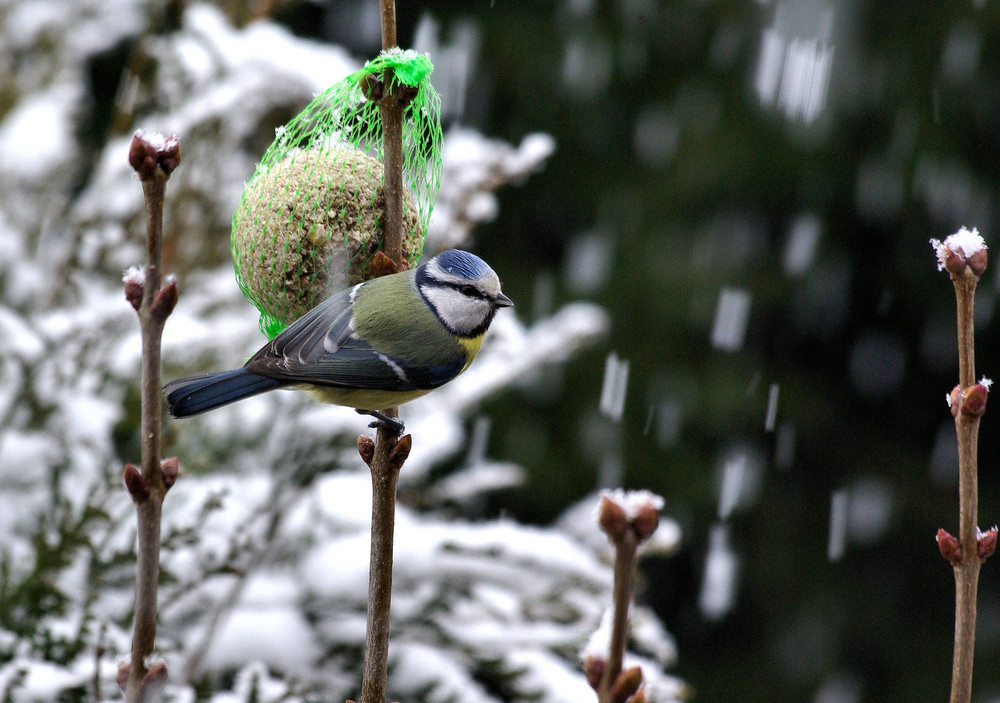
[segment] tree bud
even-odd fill
[[[179,459],[175,456],[169,457],[161,461],[161,470],[163,477],[165,489],[169,490],[174,484],[179,474]]]
[[[941,555],[953,564],[956,564],[961,561],[962,553],[961,545],[958,540],[944,529],[939,529],[936,538]]]
[[[643,679],[641,668],[636,666],[621,672],[616,680],[610,689],[611,699],[619,703],[625,703],[638,690],[642,683]]]
[[[629,527],[627,516],[622,506],[607,496],[603,496],[600,502],[598,520],[600,526],[612,542],[619,542],[625,535]]]
[[[977,554],[980,560],[983,561],[994,553],[997,545],[998,530],[995,525],[984,533],[979,533],[977,537]]]
[[[398,440],[391,450],[388,459],[389,468],[393,471],[398,472],[407,458],[412,448],[412,436],[408,433]]]
[[[148,500],[150,496],[149,488],[138,467],[131,463],[127,463],[124,469],[123,476],[126,487],[134,502],[139,503]]]
[[[357,444],[358,450],[361,457],[366,464],[370,466],[374,456],[375,444],[373,440],[369,437],[362,435],[358,437]]]
[[[143,180],[151,178],[158,168],[168,177],[179,164],[181,159],[179,140],[176,135],[170,135],[166,137],[156,134],[147,134],[141,131],[136,131],[130,144],[129,155],[129,163]]]

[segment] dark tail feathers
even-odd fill
[[[233,402],[287,385],[286,382],[253,373],[241,368],[230,371],[200,375],[179,379],[166,384],[163,389],[170,414],[174,417],[181,418],[199,414]]]

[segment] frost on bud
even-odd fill
[[[960,562],[962,553],[961,546],[958,540],[944,529],[939,529],[936,538],[941,555],[953,564]]]
[[[152,177],[158,169],[168,177],[179,164],[181,159],[179,140],[176,135],[165,136],[155,133],[149,133],[140,130],[136,131],[130,144],[128,162],[143,180]]]
[[[161,470],[165,487],[168,491],[174,484],[179,474],[179,459],[175,456],[169,457],[161,461]]]
[[[123,276],[124,290],[126,299],[133,307],[137,312],[141,304],[145,281],[145,270],[141,266],[135,265],[124,271]]]
[[[366,464],[370,466],[374,456],[375,444],[373,440],[369,437],[362,435],[358,437],[357,444],[358,450],[361,457]]]
[[[986,268],[987,262],[987,247],[984,240],[979,234],[976,228],[970,230],[964,227],[957,232],[949,236],[942,242],[936,239],[931,239],[930,243],[934,247],[938,263],[938,270],[946,270],[953,275],[963,275],[968,267],[975,276],[980,276]]]
[[[598,509],[598,522],[611,541],[616,543],[623,538],[627,530],[631,529],[640,543],[650,537],[655,531],[659,523],[659,513],[665,503],[661,497],[645,490],[626,491],[618,489],[613,491],[604,491]]]
[[[994,553],[997,545],[998,531],[998,527],[994,526],[984,533],[977,530],[977,555],[981,561],[985,561],[990,556]]]
[[[138,467],[131,463],[127,463],[124,469],[123,477],[125,485],[134,502],[139,503],[148,500],[150,496],[149,488]]]
[[[963,416],[974,418],[982,416],[985,411],[989,388],[992,382],[988,379],[984,378],[980,382],[973,385],[964,390],[962,394],[962,399],[960,411]]]

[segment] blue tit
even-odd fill
[[[499,309],[513,304],[502,292],[498,275],[481,258],[462,250],[448,250],[411,270],[366,281],[335,294],[291,324],[238,369],[184,378],[168,383],[163,389],[170,414],[177,418],[195,415],[254,395],[279,388],[308,389],[325,402],[352,407],[400,430],[401,424],[379,412],[427,394],[461,374],[477,356],[485,334]]]

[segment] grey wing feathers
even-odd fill
[[[317,363],[326,353],[335,353],[350,336],[353,331],[351,323],[352,317],[351,293],[353,288],[341,292],[325,301],[294,322],[254,355],[247,364],[249,368],[254,361],[269,359],[273,362],[277,360],[284,360],[293,364],[308,364]]]
[[[335,387],[402,391],[434,388],[448,381],[461,371],[465,363],[465,357],[451,359],[442,365],[413,367],[402,359],[390,356],[375,349],[367,342],[354,336],[352,295],[353,289],[339,293],[318,306],[293,323],[253,356],[244,366],[248,371],[289,383],[303,383]]]

